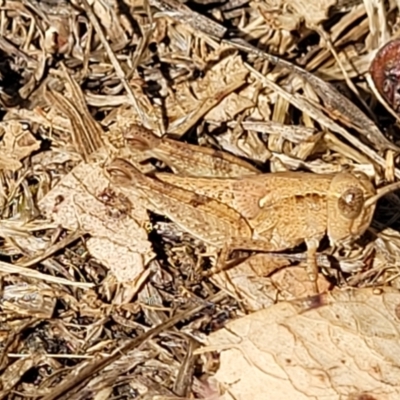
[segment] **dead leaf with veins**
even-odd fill
[[[225,392],[221,400],[261,400],[268,399],[279,400],[294,399],[299,400],[322,399],[329,400],[352,399],[372,399],[397,400],[400,396],[400,388],[397,377],[400,366],[399,322],[400,294],[397,290],[388,288],[377,294],[371,289],[339,290],[311,299],[280,303],[227,324],[226,328],[216,331],[208,337],[207,346],[197,352],[219,351],[220,355],[220,366],[215,377]]]
[[[150,243],[147,239],[147,233],[143,226],[149,222],[146,210],[142,208],[139,199],[133,194],[124,194],[115,187],[111,187],[100,166],[81,163],[41,200],[39,207],[45,215],[66,229],[74,231],[78,229],[92,237],[87,240],[87,247],[92,256],[105,266],[109,268],[120,282],[132,281],[140,275],[148,261],[153,257]]]

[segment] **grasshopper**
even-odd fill
[[[156,213],[164,215],[185,231],[206,243],[221,249],[216,268],[221,268],[232,250],[247,250],[269,252],[278,252],[293,248],[305,242],[307,247],[307,262],[310,279],[315,282],[317,278],[317,268],[316,255],[321,240],[326,234],[332,247],[347,246],[366,232],[371,222],[375,209],[377,199],[393,189],[392,185],[377,191],[367,176],[360,172],[343,172],[335,174],[316,174],[304,172],[290,172],[255,174],[251,166],[243,177],[198,177],[169,173],[155,173],[151,176],[144,175],[131,164],[124,159],[115,159],[107,167],[108,174],[113,183],[135,190],[145,199],[149,209]],[[167,150],[171,143],[158,138],[151,139],[131,132],[126,135],[128,145],[139,147],[153,156],[161,155],[167,162],[179,156],[181,143],[176,147],[172,157],[168,159]],[[193,150],[186,147],[185,154]],[[240,164],[246,169],[245,164]]]

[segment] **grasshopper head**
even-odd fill
[[[329,190],[327,200],[327,232],[331,245],[345,244],[354,240],[363,235],[370,225],[376,206],[376,202],[368,202],[366,201],[376,195],[376,191],[372,183],[366,175],[360,172],[355,173],[339,173],[332,179]]]

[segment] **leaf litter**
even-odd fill
[[[149,212],[145,201],[137,192],[111,183],[103,169],[115,157],[127,159],[144,174],[170,170],[180,175],[229,177],[270,171],[305,170],[319,174],[350,170],[365,172],[377,186],[400,178],[397,116],[377,93],[368,71],[378,49],[398,35],[397,2],[344,1],[290,1],[216,2],[164,0],[141,1],[66,0],[1,1],[2,18],[0,43],[1,165],[1,311],[0,398],[138,398],[145,399],[292,398],[367,399],[384,400],[398,398],[398,386],[393,377],[399,366],[397,352],[400,248],[398,198],[394,193],[381,200],[370,231],[346,254],[319,252],[319,288],[325,293],[314,298],[305,270],[306,256],[302,248],[280,254],[237,252],[234,266],[206,279],[202,272],[215,264],[214,250],[161,216]]]

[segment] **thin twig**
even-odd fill
[[[118,77],[121,81],[128,95],[129,100],[135,109],[143,124],[145,126],[150,128],[151,126],[149,123],[145,114],[140,107],[130,86],[126,79],[125,74],[119,62],[106,38],[98,20],[87,1],[88,0],[80,0],[87,14],[90,21],[98,34],[103,46],[106,51],[109,58],[115,70]]]

